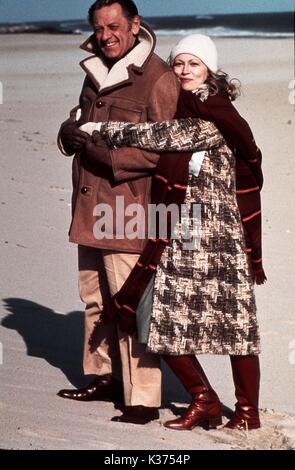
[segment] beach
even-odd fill
[[[85,74],[78,64],[86,55],[78,46],[86,38],[78,35],[28,35],[2,35],[0,45],[0,80],[3,86],[3,97],[0,107],[1,140],[0,175],[0,256],[1,304],[0,311],[0,381],[0,448],[5,449],[172,449],[295,449],[295,330],[294,307],[295,278],[294,265],[295,239],[294,195],[295,191],[294,132],[294,95],[290,87],[294,76],[292,39],[215,38],[219,53],[221,68],[242,83],[242,96],[236,101],[236,107],[249,123],[263,155],[264,186],[262,192],[264,265],[268,280],[266,285],[255,287],[262,342],[261,367],[261,393],[260,404],[263,428],[249,433],[218,429],[208,433],[199,427],[188,433],[179,433],[164,428],[161,423],[174,415],[166,405],[170,401],[183,408],[188,402],[188,397],[169,371],[164,371],[164,403],[159,421],[140,426],[111,422],[109,418],[121,412],[110,403],[80,403],[56,397],[58,389],[81,385],[82,367],[83,306],[78,295],[76,246],[69,244],[67,235],[71,214],[71,158],[62,157],[56,145],[56,136],[60,125],[77,102]],[[228,357],[205,356],[200,358],[224,406],[224,423],[235,400]],[[170,48],[179,37],[159,37],[156,52],[166,60]]]

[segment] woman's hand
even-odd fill
[[[88,122],[79,127],[80,130],[87,133],[91,136],[94,131],[98,131],[99,133],[102,123]]]

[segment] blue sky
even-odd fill
[[[162,16],[175,15],[204,14],[240,13],[249,12],[266,12],[289,11],[294,10],[294,0],[135,0],[142,16]],[[88,8],[94,2],[91,0],[0,0],[0,22],[14,22],[46,20],[71,19],[78,19],[86,17]]]

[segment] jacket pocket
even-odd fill
[[[130,108],[128,109],[114,105],[111,105],[109,109],[109,113],[108,120],[112,121],[129,122],[137,123],[141,122],[142,110],[135,109]]]

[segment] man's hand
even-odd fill
[[[82,131],[78,128],[76,124],[67,124],[62,130],[61,128],[60,136],[62,143],[65,148],[69,148],[74,150],[75,151],[80,151],[84,146],[86,142],[89,137],[88,133]]]
[[[87,159],[98,164],[103,165],[108,168],[112,168],[112,165],[110,149],[97,131],[94,131],[91,139],[88,138],[85,145],[85,151]]]

